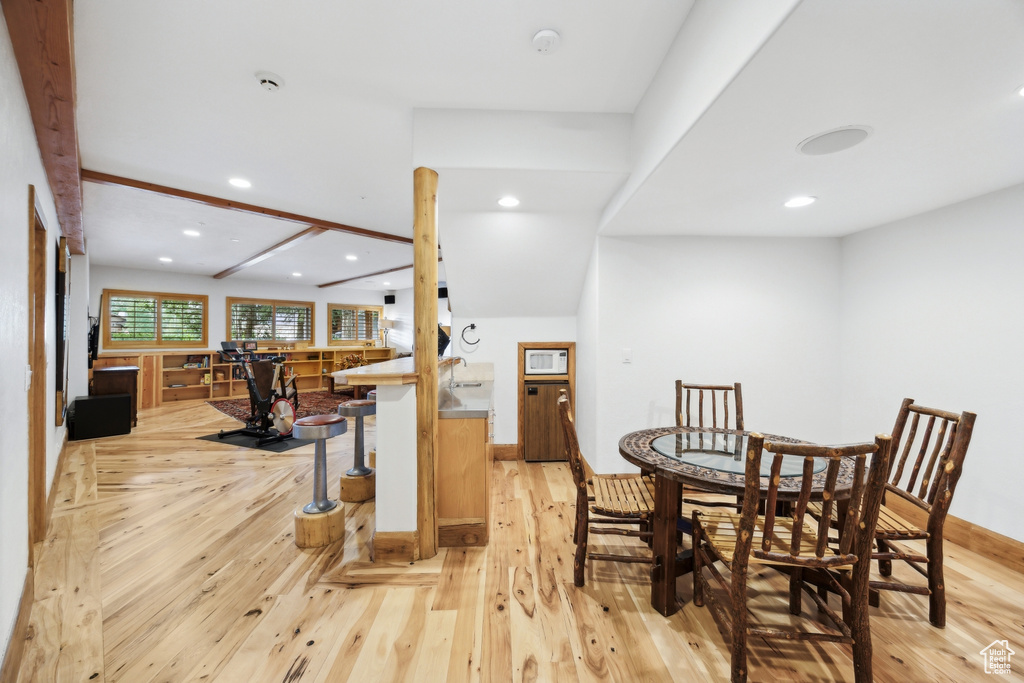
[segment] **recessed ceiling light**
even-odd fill
[[[159,257],[159,261],[166,263],[170,263],[174,260],[168,257]]]
[[[357,256],[353,254],[347,254],[345,258],[350,261],[354,261],[359,260]]]
[[[234,186],[240,188],[251,188],[251,182],[243,178],[236,177],[229,179],[229,183]]]
[[[797,146],[798,151],[807,155],[824,155],[834,153],[848,149],[864,141],[871,134],[872,130],[869,126],[844,126],[814,135],[800,142]]]
[[[238,243],[240,240],[237,238],[231,238],[230,241],[234,243]]]
[[[194,237],[200,236],[200,231],[188,229],[190,230],[185,230],[183,231],[185,235],[189,236]]]
[[[810,196],[796,196],[785,202],[784,206],[788,208],[796,208],[808,206],[816,201],[816,197]]]
[[[1018,95],[1024,97],[1024,86],[1022,86],[1018,91]]]
[[[293,272],[292,275],[293,277],[297,277],[297,278],[302,276],[302,273],[297,272]]]
[[[510,196],[505,196],[498,200],[498,204],[503,207],[510,208],[517,206],[521,203],[516,197]]]
[[[386,282],[381,283],[385,286],[388,286],[392,283],[384,281]]]

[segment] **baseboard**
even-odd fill
[[[493,459],[503,461],[514,461],[518,459],[518,444],[493,444]]]
[[[487,521],[481,518],[474,519],[446,519],[438,519],[438,546],[443,547],[481,547],[487,545],[488,537]]]
[[[1024,574],[1024,543],[948,514],[944,524],[943,536],[947,540],[1019,573]],[[909,521],[923,528],[927,525],[927,514],[916,506],[894,495],[888,495],[885,505]]]
[[[65,471],[65,467],[68,442],[68,430],[65,428],[64,437],[62,443],[49,493],[46,501],[45,520],[45,527],[48,533],[50,527],[50,523],[61,478]]]
[[[388,532],[374,531],[371,541],[372,560],[415,561],[419,559],[419,544],[417,531],[397,532]]]
[[[34,600],[34,572],[30,567],[27,571],[14,628],[10,636],[0,669],[0,681],[15,681],[21,667],[31,615],[31,610]]]

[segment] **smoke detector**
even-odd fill
[[[560,36],[557,31],[550,29],[542,29],[535,34],[532,40],[532,44],[535,50],[541,54],[550,54],[556,51],[560,43]]]
[[[261,71],[254,74],[260,86],[264,89],[270,92],[275,92],[285,85],[283,79],[279,76],[270,72]]]

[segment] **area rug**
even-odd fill
[[[250,448],[277,453],[282,453],[314,442],[311,440],[305,440],[292,438],[277,442],[262,445],[258,445],[258,438],[249,435],[237,434],[225,436],[222,440],[217,433],[196,438],[203,440],[220,443],[232,446]]]
[[[342,402],[352,400],[351,395],[335,394],[325,391],[299,393],[299,407],[295,418],[324,414],[336,414],[338,405]],[[245,421],[250,415],[250,404],[248,398],[208,401],[207,403],[223,413],[241,422]]]

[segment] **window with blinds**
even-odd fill
[[[235,341],[257,341],[304,342],[313,343],[314,316],[314,302],[304,302],[262,300],[227,298],[227,306],[229,339]]]
[[[334,304],[328,304],[330,331],[329,345],[341,345],[346,342],[359,341],[376,341],[379,336],[379,325],[383,312],[383,306],[358,306]]]
[[[115,290],[104,290],[104,346],[110,348],[197,347],[207,346],[207,319],[208,297],[201,295],[191,295]]]

